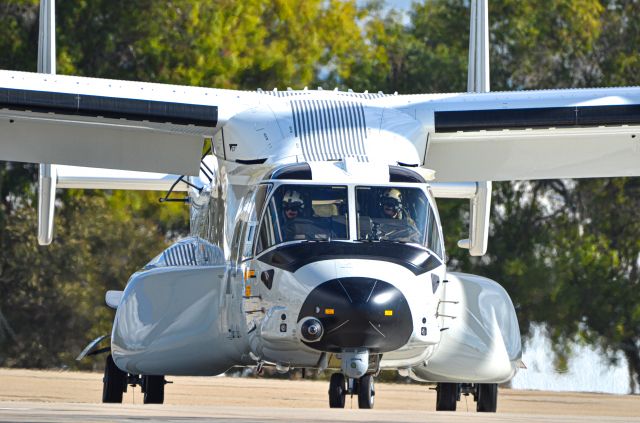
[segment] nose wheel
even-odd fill
[[[341,373],[333,373],[330,379],[329,390],[329,402],[330,408],[344,408],[347,395],[358,395],[358,405],[360,409],[372,409],[374,405],[375,394],[374,379],[373,375],[369,374],[363,376],[357,379],[347,378]]]
[[[329,402],[330,408],[344,408],[345,404],[346,391],[345,380],[344,375],[340,373],[335,373],[331,375],[329,389]]]
[[[358,404],[360,409],[372,409],[374,405],[375,393],[374,384],[374,380],[373,375],[369,374],[361,377],[358,381],[357,387],[358,393]]]

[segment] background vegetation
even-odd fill
[[[405,93],[465,91],[466,85],[469,0],[430,0],[414,3],[407,18],[375,1],[359,8],[353,0],[217,0],[61,0],[57,2],[58,73],[240,89],[301,88],[305,86]],[[640,385],[640,219],[640,181],[634,177],[617,179],[557,180],[494,184],[490,253],[481,259],[473,259],[454,245],[466,233],[466,204],[442,201],[440,207],[446,229],[450,268],[486,275],[501,282],[513,298],[525,336],[534,322],[545,323],[555,347],[559,369],[566,367],[572,340],[599,346],[612,361],[621,352],[629,362],[632,391]],[[110,330],[112,312],[103,306],[104,291],[124,287],[127,277],[175,237],[187,231],[186,209],[157,205],[156,194],[60,191],[54,244],[48,248],[36,246],[36,168],[32,165],[0,162],[0,365],[29,367],[100,366],[98,361],[78,365],[73,359],[87,341]],[[639,81],[640,2],[632,0],[490,0],[491,90],[637,85]],[[0,0],[0,69],[36,71],[38,1],[34,0]]]

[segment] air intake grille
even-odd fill
[[[365,141],[367,137],[364,109],[362,104],[350,101],[324,100],[292,100],[291,104],[294,121],[295,136],[300,139],[304,157],[306,161],[317,161],[338,160],[348,157],[354,157],[360,162],[368,162],[365,146]]]

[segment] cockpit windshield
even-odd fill
[[[437,231],[434,215],[424,192],[418,188],[392,187],[358,186],[356,190],[358,239],[372,241],[391,241],[420,244],[427,246],[427,242],[432,232]]]
[[[284,242],[298,240],[313,240],[317,241],[342,240],[348,239],[348,190],[346,186],[310,185],[296,185],[288,184],[279,186],[275,191],[268,203],[260,229],[257,249],[257,253],[274,245]]]

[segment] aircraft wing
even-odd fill
[[[212,136],[236,110],[242,110],[249,101],[252,94],[226,90],[78,77],[7,71],[0,71],[0,156],[3,160],[46,163],[116,169],[198,175],[204,138]]]
[[[404,111],[417,119],[429,130],[424,166],[436,170],[436,180],[440,182],[596,177],[631,176],[640,175],[640,87],[626,87],[622,88],[578,89],[483,93],[399,96],[386,97],[377,101],[391,102],[391,107]]]
[[[624,176],[640,175],[640,88],[616,88],[452,94],[382,96],[358,99],[370,110],[395,109],[415,118],[423,128],[421,139],[412,141],[420,155],[424,155],[423,166],[436,170],[437,182]],[[198,173],[203,138],[213,136],[227,121],[271,97],[260,93],[17,72],[0,71],[0,157],[7,160],[194,175]],[[235,123],[244,127],[241,141],[257,149],[264,145],[258,127],[244,128],[252,115]],[[295,97],[278,97],[271,100],[282,102],[277,112],[267,107],[269,119],[281,126],[280,119],[292,113],[288,101]],[[283,142],[290,141],[278,126],[276,132]],[[329,94],[317,92],[313,96],[320,98]]]

